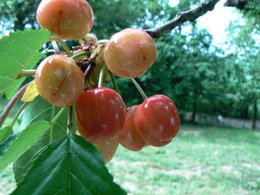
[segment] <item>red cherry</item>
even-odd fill
[[[128,149],[134,151],[138,151],[142,149],[146,144],[143,140],[138,133],[136,128],[135,125],[134,119],[137,107],[139,106],[135,105],[128,108],[128,112],[126,114],[125,123],[123,128],[121,132],[120,130],[119,137],[119,143]]]
[[[78,100],[76,105],[76,109],[77,125],[79,133],[85,137],[86,139],[95,144],[107,139],[111,139],[116,136],[123,127],[125,119],[126,112],[124,103],[122,99],[118,93],[113,90],[109,88],[103,87],[92,89],[82,94]]]
[[[173,101],[169,98],[163,95],[155,95],[146,99],[143,103],[139,105],[136,111],[135,118],[135,124],[138,132],[145,142],[150,145],[159,147],[167,144],[175,137],[179,129],[180,125],[180,120],[178,112],[176,107]]]

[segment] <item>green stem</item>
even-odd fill
[[[29,70],[21,70],[18,76],[17,75],[17,79],[24,77],[33,76],[34,74],[35,76],[36,70],[32,69],[27,69]]]
[[[72,130],[73,124],[72,120],[73,112],[73,106],[69,106],[68,119],[68,134],[72,134]]]
[[[23,104],[17,112],[12,121],[10,124],[10,128],[11,126],[12,128],[15,123],[17,119],[23,110],[27,105],[28,103],[27,102]]]
[[[144,91],[143,90],[134,78],[131,78],[132,83],[134,84],[137,89],[144,100],[147,98],[147,97]]]
[[[110,70],[107,71],[109,72],[111,79],[112,83],[114,87],[118,94],[119,93],[120,95],[120,91],[117,83],[114,75]]]
[[[103,84],[104,74],[106,68],[105,64],[101,69],[99,74],[98,87],[102,87]]]
[[[53,49],[46,49],[42,51],[41,52],[41,53],[46,54],[51,53],[55,53],[55,50]]]
[[[60,45],[61,43],[61,45],[64,49],[68,56],[72,56],[72,53],[67,45],[61,40],[57,38],[52,37],[52,38],[49,39],[49,41],[55,41],[59,43]]]
[[[53,127],[54,129],[53,125],[51,125],[50,130],[50,134],[49,143],[52,143],[53,141]],[[52,120],[55,116],[55,108],[53,105],[52,110]]]
[[[64,111],[65,111],[66,107],[62,107],[64,108],[61,108],[59,112],[57,114],[49,123],[50,125],[54,125],[57,121]]]
[[[98,40],[100,41],[96,42],[95,46],[98,46],[96,45],[101,44],[106,45],[109,40],[105,39],[101,40]]]
[[[81,56],[88,55],[91,53],[89,52],[81,52],[76,54],[75,54],[70,57],[74,59],[75,59]]]

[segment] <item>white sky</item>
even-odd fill
[[[230,22],[238,19],[238,14],[234,12],[234,8],[224,7],[223,4],[224,4],[226,0],[220,0],[216,5],[214,10],[204,15],[197,19],[198,25],[199,28],[203,28],[208,29],[209,33],[213,35],[213,44],[218,45],[222,44],[226,39],[226,35],[225,30],[228,26]],[[178,4],[179,0],[169,0],[171,6],[174,6]]]

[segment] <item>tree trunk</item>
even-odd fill
[[[258,112],[257,107],[257,97],[254,102],[253,109],[252,125],[252,129],[256,129],[256,125],[257,115],[257,110]]]
[[[196,123],[196,118],[197,106],[197,102],[196,93],[194,93],[193,101],[192,108],[192,118],[191,122],[194,123]]]
[[[249,115],[248,110],[249,106],[245,106],[247,107],[242,108],[241,112],[240,117],[244,119],[248,119],[248,113]]]

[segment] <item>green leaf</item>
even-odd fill
[[[20,118],[21,120],[20,128],[23,129],[29,125],[30,124],[40,120],[51,121],[61,108],[56,107],[50,104],[42,98],[39,95],[35,100],[26,106],[26,107],[22,113]],[[65,111],[53,126],[53,130],[54,128],[55,130],[53,133],[53,139],[56,139],[62,137],[66,135],[67,123],[67,111]],[[76,129],[74,125],[74,130]]]
[[[113,177],[109,173],[103,161],[95,147],[80,136],[74,134],[60,139],[49,145],[38,155],[34,159],[30,168],[24,177],[24,180],[18,184],[16,189],[12,193],[13,195],[28,194],[35,194],[39,195],[52,194],[60,194],[65,195],[76,194],[111,195],[115,195],[126,194],[126,192],[113,182]]]
[[[30,148],[30,147],[34,145],[49,128],[49,123],[45,121],[40,121],[30,125],[20,133],[18,137],[11,143],[7,150],[2,156],[0,159],[0,170],[4,169],[6,167],[14,161]]]
[[[59,138],[64,137],[67,133],[67,122],[68,114],[67,109],[60,117],[57,121],[45,134],[37,143],[26,152],[15,162],[14,166],[15,178],[17,182],[21,181],[24,174],[27,170],[31,160],[43,147],[49,144],[53,141]],[[58,108],[51,105],[46,101],[40,97],[38,97],[26,107],[21,115],[21,128],[24,128],[30,124],[40,120],[51,121],[52,119],[58,112],[62,108]],[[74,132],[76,131],[76,125],[73,126]]]
[[[9,147],[20,133],[16,133],[14,134],[13,134],[6,139],[5,142],[1,143],[0,146],[0,157],[1,157],[5,154]]]
[[[26,79],[25,77],[14,81],[9,87],[5,93],[7,98],[8,99],[10,100],[22,84],[25,80]],[[29,64],[25,66],[24,69],[30,69],[34,67],[35,67],[35,66],[43,56],[44,54],[40,52],[35,52],[31,60],[31,62],[27,63]]]
[[[21,78],[13,81],[6,91],[5,94],[8,100],[10,100],[16,92],[20,87],[25,80],[27,78],[23,77],[25,78]]]
[[[48,40],[50,36],[50,32],[43,30],[28,30],[24,31],[19,31],[12,33],[9,36],[5,36],[0,39],[0,84],[1,82],[0,89],[0,98],[14,81],[19,74],[21,70],[28,66],[34,57],[36,52],[40,49],[43,44]]]
[[[0,130],[0,143],[4,142],[6,139],[7,137],[8,139],[9,134],[10,136],[12,132],[12,128],[9,126],[5,127],[4,128]]]

